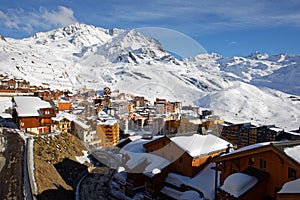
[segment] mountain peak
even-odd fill
[[[108,33],[108,30],[104,29],[100,27],[96,27],[92,25],[89,25],[81,23],[76,23],[63,27],[62,30],[63,32],[68,35],[71,35],[86,32],[100,31],[103,32]],[[61,29],[56,29],[60,31],[61,31]]]
[[[252,53],[248,56],[247,57],[247,58],[259,60],[267,59],[269,56],[269,55],[265,53],[263,54],[258,51],[254,51],[256,52]]]

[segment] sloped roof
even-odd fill
[[[148,176],[153,176],[158,173],[163,169],[170,164],[170,161],[164,158],[151,153],[142,153],[126,152],[130,159],[126,162],[126,166],[129,171],[133,171],[135,173],[143,173]],[[140,170],[142,171],[137,171]]]
[[[211,134],[203,135],[198,134],[194,134],[191,136],[184,136],[172,137],[171,140],[184,150],[191,156],[193,157],[197,157],[219,151],[227,149],[227,148],[230,143],[218,137]]]
[[[168,140],[169,140],[179,148],[185,152],[192,157],[199,157],[207,155],[212,153],[219,152],[223,150],[227,149],[229,144],[232,145],[232,144],[212,134],[203,135],[194,133],[193,135],[183,136],[177,136],[169,138],[165,136],[159,138],[155,140],[152,140],[144,144],[144,146],[150,146],[155,143],[159,141],[157,140],[162,140],[167,138],[166,144],[169,144]]]
[[[83,128],[83,129],[87,129],[90,127],[76,118],[78,117],[75,115],[70,114],[65,112],[60,112],[62,113],[58,113],[55,118],[54,116],[52,119],[54,121],[61,121],[62,119],[66,119],[73,122],[77,125]]]
[[[7,113],[2,113],[4,112],[0,113],[0,117],[4,118],[5,119],[12,119],[12,115]]]
[[[45,108],[52,108],[49,102],[42,100],[38,97],[28,96],[17,96],[13,98],[16,104],[16,110],[19,117],[31,117],[40,116],[39,110]]]
[[[264,152],[268,151],[272,151],[282,157],[286,157],[290,159],[294,164],[300,165],[300,150],[299,152],[300,146],[300,140],[295,140],[293,141],[269,142],[259,143],[247,146],[234,151],[213,159],[216,162],[244,156],[249,154]]]

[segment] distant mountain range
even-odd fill
[[[214,109],[216,113],[232,121],[245,121],[257,124],[274,124],[286,129],[294,129],[299,127],[300,113],[300,56],[283,54],[271,56],[257,52],[245,57],[236,56],[227,58],[215,53],[203,54],[190,58],[179,60],[175,58],[156,40],[145,36],[134,30],[113,29],[109,30],[84,24],[78,23],[47,32],[37,33],[31,37],[19,40],[10,38],[0,37],[0,73],[4,73],[28,80],[35,85],[49,86],[53,88],[76,90],[84,87],[94,89],[102,89],[105,85],[121,91],[138,95],[143,95],[152,100],[157,97],[183,101],[184,104],[192,104]]]

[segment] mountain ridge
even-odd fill
[[[203,105],[202,100],[211,109],[214,102],[209,103],[206,97],[210,95],[217,104],[224,104],[224,90],[231,94],[232,101],[237,102],[242,99],[251,99],[248,104],[244,102],[245,107],[250,106],[260,110],[262,105],[273,111],[274,106],[267,104],[268,98],[278,98],[272,102],[279,107],[281,103],[285,108],[264,115],[254,109],[248,109],[248,115],[244,114],[238,117],[245,119],[257,118],[259,122],[280,122],[280,110],[290,110],[294,114],[287,120],[283,121],[289,125],[285,128],[296,128],[300,113],[292,107],[300,108],[300,104],[291,103],[288,98],[288,94],[300,96],[299,81],[300,69],[300,56],[283,54],[277,55],[269,55],[256,52],[246,57],[236,56],[228,58],[216,53],[202,54],[191,58],[177,59],[167,52],[157,40],[145,36],[135,30],[105,29],[84,24],[78,23],[46,32],[37,33],[31,37],[19,40],[6,37],[6,42],[1,39],[0,56],[1,73],[6,73],[29,81],[35,85],[44,85],[59,89],[68,89],[74,91],[84,87],[97,90],[106,86],[125,92],[144,96],[152,100],[158,97],[181,101],[185,104]],[[224,110],[235,117],[236,112],[234,105],[228,104],[228,108]],[[284,98],[280,97],[270,90],[277,90]],[[257,108],[255,103],[257,99],[262,101]],[[246,91],[253,90],[252,96]]]

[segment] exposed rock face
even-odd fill
[[[0,34],[0,39],[4,41],[6,41],[5,37],[4,36]]]

